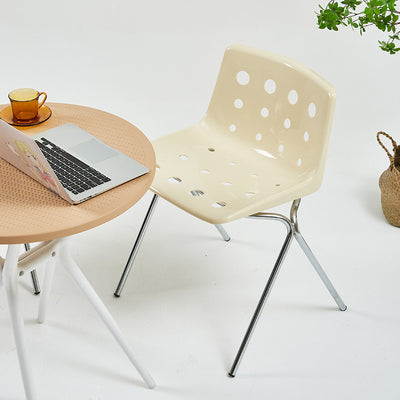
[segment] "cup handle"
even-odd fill
[[[44,98],[39,105],[38,108],[41,108],[45,102],[47,98],[47,94],[44,92],[40,92],[38,97],[41,97],[39,96],[44,95]]]

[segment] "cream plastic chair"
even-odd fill
[[[293,237],[295,237],[341,310],[345,311],[346,307],[303,238],[298,228],[297,213],[301,198],[316,191],[321,186],[336,96],[335,89],[325,80],[310,69],[295,61],[272,53],[240,45],[232,45],[226,50],[213,95],[207,112],[203,119],[194,126],[168,135],[153,142],[157,159],[157,173],[151,189],[155,194],[122,276],[114,294],[119,297],[126,280],[159,196],[172,203],[196,217],[215,225],[227,242],[230,238],[221,224],[243,217],[278,220],[284,223],[287,229],[286,238],[229,374],[234,376],[259,316],[265,303]],[[264,213],[265,209],[293,201],[290,218],[278,214]]]

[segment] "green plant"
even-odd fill
[[[388,36],[386,41],[379,41],[379,47],[390,54],[394,54],[400,50],[400,47],[396,47],[400,44],[400,31],[397,27],[400,23],[399,19],[400,13],[396,8],[396,0],[343,0],[339,2],[332,0],[324,8],[319,4],[320,11],[317,15],[319,28],[337,31],[339,26],[348,26],[354,29],[358,29],[361,35],[365,32],[367,27],[374,26],[381,31],[387,32]]]

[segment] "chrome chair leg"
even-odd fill
[[[31,272],[31,276],[34,290],[34,294],[36,295],[40,294],[40,287],[39,282],[37,276],[36,270],[32,270]],[[30,250],[30,244],[26,243],[24,246],[26,251]]]
[[[40,287],[37,275],[36,270],[32,270],[31,272],[31,276],[33,285],[34,293],[35,295],[39,295],[40,293]]]
[[[231,238],[222,225],[214,225],[218,231],[221,235],[223,239],[227,242],[231,240]]]
[[[335,289],[333,285],[324,271],[308,245],[301,234],[298,227],[298,222],[297,213],[300,203],[301,199],[296,199],[292,205],[290,216],[294,229],[294,236],[307,257],[311,263],[315,270],[335,301],[341,311],[345,311],[347,307]]]
[[[247,217],[249,218],[268,219],[277,220],[283,222],[287,229],[287,233],[286,237],[272,271],[257,306],[239,349],[230,371],[228,375],[231,377],[235,376],[238,368],[248,344],[259,318],[272,288],[291,243],[293,236],[293,226],[290,220],[284,216],[277,214],[258,213]]]
[[[125,267],[115,291],[114,294],[115,297],[120,297],[122,291],[128,277],[142,241],[145,233],[147,229],[151,218],[158,201],[159,197],[156,193],[152,199],[148,210],[140,230]]]

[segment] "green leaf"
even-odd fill
[[[349,26],[353,29],[357,28],[361,36],[366,32],[366,28],[374,26],[377,29],[383,32],[388,32],[388,41],[379,41],[379,47],[384,51],[393,54],[399,51],[400,47],[396,47],[394,41],[400,41],[400,31],[396,30],[398,25],[400,25],[400,17],[399,13],[396,9],[397,0],[340,0],[342,1],[329,0],[325,8],[319,4],[319,13],[317,13],[317,21],[319,29],[325,29],[338,31],[340,25]]]
[[[364,12],[366,16],[369,21],[372,21],[373,15],[373,10],[370,8],[366,8],[364,11]]]

